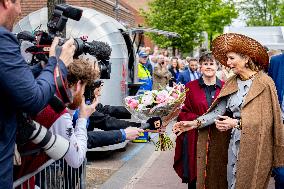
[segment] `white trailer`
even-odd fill
[[[280,50],[284,50],[284,27],[280,26],[271,26],[251,27],[235,27],[229,26],[224,28],[224,33],[236,33],[243,34],[252,38],[258,41],[263,45],[268,47],[270,49]]]

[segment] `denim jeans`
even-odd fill
[[[275,189],[284,189],[284,167],[277,167],[279,168],[274,168],[272,172],[273,176],[274,174],[275,185]]]

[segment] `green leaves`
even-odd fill
[[[150,36],[155,42],[162,47],[167,47],[172,46],[179,49],[183,52],[190,52],[204,40],[201,34],[204,30],[211,36],[216,35],[214,34],[222,33],[223,27],[231,23],[232,19],[237,17],[237,13],[232,2],[228,1],[225,3],[220,0],[153,0],[149,5],[149,12],[141,11],[141,13],[145,18],[147,26],[155,28],[179,33],[181,36],[181,38],[176,39],[169,39],[165,37],[152,34]]]
[[[239,8],[247,18],[246,22],[248,26],[280,26],[284,24],[284,0],[244,0],[239,4]]]

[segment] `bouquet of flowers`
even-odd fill
[[[136,118],[142,121],[146,121],[148,118],[157,116],[162,118],[163,126],[159,129],[161,130],[167,126],[171,120],[175,119],[178,115],[181,107],[186,97],[186,93],[185,86],[181,84],[178,84],[173,87],[166,87],[165,89],[161,90],[146,91],[142,94],[135,96],[130,96],[126,97],[124,102],[125,106],[132,115]],[[166,148],[170,148],[173,146],[171,140],[169,140],[169,137],[162,132],[159,131],[159,140],[156,144],[156,149],[160,148],[163,152]]]

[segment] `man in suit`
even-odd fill
[[[282,119],[284,120],[284,74],[284,54],[279,54],[281,55],[272,56],[270,60],[269,70],[268,71],[268,75],[274,80],[277,91],[279,102],[281,107],[282,115]],[[283,189],[284,187],[284,167],[280,167],[273,169],[273,173],[275,181],[275,189]]]
[[[1,88],[0,101],[0,189],[9,189],[13,188],[13,157],[17,124],[16,117],[16,113],[23,111],[34,116],[43,109],[55,93],[56,88],[55,85],[53,72],[57,64],[58,64],[64,78],[66,77],[67,71],[66,67],[72,62],[75,48],[73,39],[68,40],[62,47],[61,54],[56,58],[55,48],[59,41],[57,38],[50,47],[48,62],[40,74],[35,79],[29,67],[21,55],[19,43],[15,35],[11,32],[14,24],[17,18],[21,13],[21,0],[0,0],[0,39],[1,43],[0,50],[0,84]]]
[[[198,70],[198,63],[197,59],[190,59],[189,62],[189,68],[184,70],[183,72],[180,72],[178,79],[177,79],[179,83],[185,84],[191,81],[193,81],[200,78],[201,74]]]

